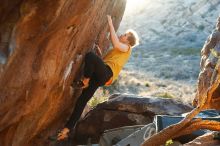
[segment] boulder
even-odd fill
[[[139,125],[145,125],[150,123],[153,121],[154,115],[162,114],[169,115],[179,115],[183,113],[191,111],[192,107],[188,105],[185,105],[179,102],[172,99],[153,97],[142,97],[133,95],[117,94],[113,94],[109,99],[109,100],[103,103],[99,104],[93,109],[89,112],[87,114],[84,118],[79,121],[76,127],[75,132],[75,139],[78,144],[86,144],[86,143],[90,137],[92,143],[98,143],[101,134],[106,130],[120,127],[124,126]]]

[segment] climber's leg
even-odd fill
[[[58,134],[57,140],[61,140],[67,138],[68,136],[69,131],[73,129],[76,123],[79,119],[87,103],[92,97],[95,92],[99,86],[98,82],[96,82],[96,80],[92,78],[90,82],[89,83],[89,87],[84,89],[83,90],[81,95],[77,100],[76,105],[75,103],[75,107],[72,114],[71,114],[70,118],[66,124],[64,129]]]
[[[75,128],[74,127],[76,123],[79,119],[87,103],[92,97],[97,89],[98,89],[99,85],[94,79],[91,79],[90,84],[89,82],[89,87],[84,89],[83,90],[81,95],[77,100],[75,106],[75,108],[70,118],[66,124],[65,127],[67,127],[69,129]]]
[[[90,80],[92,76],[95,76],[96,78],[100,84],[104,84],[113,74],[111,70],[103,61],[103,60],[94,53],[92,52],[90,52],[86,54],[85,59],[84,73],[84,77],[82,81],[83,85],[83,89],[84,88],[88,87],[89,83]]]

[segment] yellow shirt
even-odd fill
[[[108,84],[105,85],[108,85],[114,82],[118,77],[120,72],[125,64],[128,60],[131,54],[132,49],[131,48],[130,46],[129,49],[127,52],[123,52],[119,50],[116,48],[111,49],[104,58],[103,61],[104,59],[105,64],[107,64],[111,69],[113,73],[113,76],[110,82],[108,80]]]

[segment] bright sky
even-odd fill
[[[144,8],[144,7],[148,2],[149,4],[149,0],[127,0],[126,9],[125,13],[126,12],[128,14],[135,13],[135,11],[139,10],[143,8]]]

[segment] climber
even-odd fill
[[[87,103],[91,98],[94,94],[98,87],[107,85],[108,86],[112,84],[117,78],[122,68],[128,60],[131,54],[132,50],[132,48],[138,44],[139,40],[137,34],[132,30],[127,31],[125,34],[121,35],[118,37],[116,34],[112,21],[111,16],[107,15],[108,24],[110,31],[110,36],[113,47],[102,60],[100,57],[95,54],[91,52],[87,53],[85,56],[84,77],[83,78],[77,85],[81,87],[83,90],[81,95],[78,99],[75,105],[75,108],[70,118],[63,129],[61,131],[57,136],[57,140],[61,140],[67,138],[70,131],[74,128],[76,123],[79,119]],[[99,52],[101,52],[99,46],[98,48]]]

